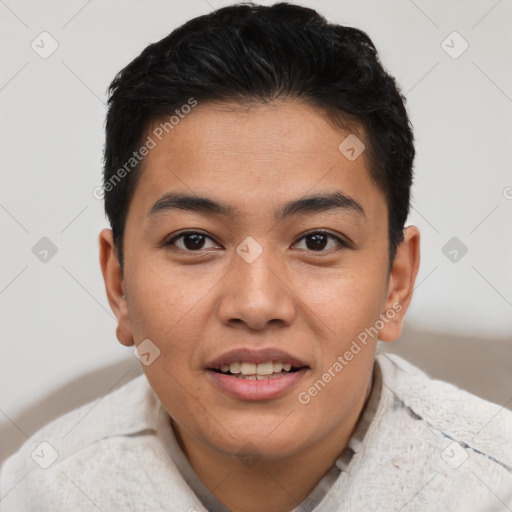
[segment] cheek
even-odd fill
[[[198,375],[194,364],[198,348],[204,335],[204,312],[209,286],[182,273],[174,273],[162,266],[160,270],[147,259],[145,267],[138,266],[131,275],[136,277],[130,281],[128,292],[128,305],[132,330],[136,343],[148,339],[158,347],[159,355],[149,366],[142,365],[143,370],[152,386],[160,396],[173,401],[168,406],[178,411],[182,406],[179,401],[174,403],[173,397],[183,396],[183,388],[187,389],[186,398],[195,394],[194,388]],[[187,407],[194,407],[194,399]],[[181,402],[186,402],[182,397]]]
[[[315,281],[308,278],[309,282],[304,284],[304,294],[302,295],[304,302],[317,318],[321,319],[325,327],[325,332],[329,338],[333,337],[333,343],[328,346],[343,351],[344,345],[348,343],[362,331],[374,324],[382,310],[385,297],[385,274],[379,269],[372,270],[369,265],[364,268],[348,268],[316,281],[316,285],[312,286]]]
[[[321,355],[318,366],[297,392],[297,398],[306,415],[306,421],[320,429],[345,421],[346,414],[353,409],[364,392],[371,374],[373,367],[377,337],[375,326],[382,310],[385,282],[381,272],[361,274],[355,273],[324,282],[317,293],[310,291],[307,298],[307,304],[317,317],[321,319],[326,327],[324,332],[329,334],[321,344]],[[325,410],[331,410],[331,415],[327,421]],[[322,418],[327,424],[317,423],[317,418]],[[340,406],[333,409],[333,403]]]
[[[346,422],[365,398],[365,393],[372,372],[375,352],[375,346],[369,344],[365,346],[361,345],[354,350],[348,350],[352,354],[350,362],[346,357],[347,350],[341,350],[326,365],[323,369],[315,373],[314,377],[297,391],[297,399],[302,409],[302,416],[304,420],[303,428],[325,435],[333,428]]]
[[[199,404],[199,393],[196,387],[197,370],[191,366],[200,341],[203,328],[201,321],[202,299],[210,287],[203,283],[195,283],[194,279],[181,272],[171,272],[168,265],[159,265],[146,257],[144,265],[133,266],[128,290],[128,305],[132,329],[136,343],[149,338],[160,350],[158,357],[149,365],[140,365],[153,389],[154,389],[168,411],[173,411],[173,415],[179,418],[192,414],[201,414],[202,410]]]
[[[187,338],[194,339],[198,333],[193,331],[199,327],[199,323],[194,319],[201,311],[211,285],[208,279],[197,276],[197,269],[194,273],[193,266],[177,271],[163,261],[144,257],[144,263],[132,266],[131,278],[127,291],[129,300],[128,305],[132,327],[136,340],[147,337],[166,345],[170,339],[185,335]],[[181,330],[188,334],[182,334]]]

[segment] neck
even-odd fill
[[[337,426],[326,436],[306,449],[284,458],[277,459],[263,456],[245,464],[235,455],[228,455],[215,449],[193,437],[171,420],[177,440],[197,475],[215,497],[233,512],[254,512],[264,510],[271,510],[275,512],[287,512],[298,506],[312,491],[324,475],[335,463],[346,447],[368,400],[373,382],[371,377],[366,391],[343,423]]]

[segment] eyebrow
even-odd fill
[[[164,195],[155,202],[148,213],[148,217],[155,217],[162,213],[174,210],[188,211],[210,216],[218,215],[224,217],[239,217],[241,211],[227,204],[215,201],[209,198],[194,195],[170,192]],[[275,219],[281,221],[289,217],[298,215],[315,214],[325,211],[339,209],[365,215],[363,207],[354,199],[340,192],[322,194],[309,196],[286,203],[275,212]]]

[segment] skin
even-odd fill
[[[162,352],[150,366],[142,366],[149,382],[170,416],[180,444],[199,477],[221,502],[234,511],[289,511],[306,497],[343,451],[359,418],[370,384],[377,338],[373,338],[306,406],[298,401],[297,394],[308,389],[349,348],[353,340],[397,303],[402,307],[378,334],[382,341],[393,341],[400,336],[404,316],[410,302],[419,264],[419,232],[415,226],[406,227],[390,273],[388,269],[388,214],[384,195],[370,177],[365,153],[351,163],[337,148],[349,133],[333,126],[321,112],[303,103],[280,102],[244,107],[230,103],[199,105],[144,158],[144,168],[129,208],[124,239],[124,273],[120,268],[110,229],[100,233],[100,260],[109,302],[118,320],[117,337],[127,347],[149,338]],[[305,361],[310,368],[295,388],[278,398],[256,402],[234,399],[215,388],[205,374],[206,363],[228,350],[245,346],[257,348],[278,347]],[[365,213],[344,209],[302,214],[277,222],[272,213],[287,202],[307,195],[339,191],[359,202]],[[239,218],[177,210],[163,212],[153,218],[147,214],[158,198],[171,191],[205,196],[241,210]],[[260,256],[250,265],[237,254],[236,247],[249,235],[264,249]],[[199,230],[208,236],[200,250],[187,238],[178,239],[173,246],[162,246],[171,235],[186,230]],[[321,229],[350,242],[346,248],[330,236],[319,251],[306,235]],[[248,442],[260,459],[249,467],[236,455]],[[351,131],[365,142],[365,133],[356,127]]]

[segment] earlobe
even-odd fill
[[[118,324],[116,330],[116,335],[120,343],[126,346],[130,346],[134,344],[125,293],[123,277],[113,239],[113,232],[109,229],[103,229],[99,236],[100,260],[100,264],[102,272],[108,301],[112,310],[116,317]]]
[[[388,320],[383,328],[379,333],[379,339],[383,341],[395,341],[401,334],[404,317],[411,301],[420,261],[420,234],[418,228],[414,226],[408,226],[404,231],[404,240],[397,249],[396,255],[390,272],[387,296],[383,313]]]

